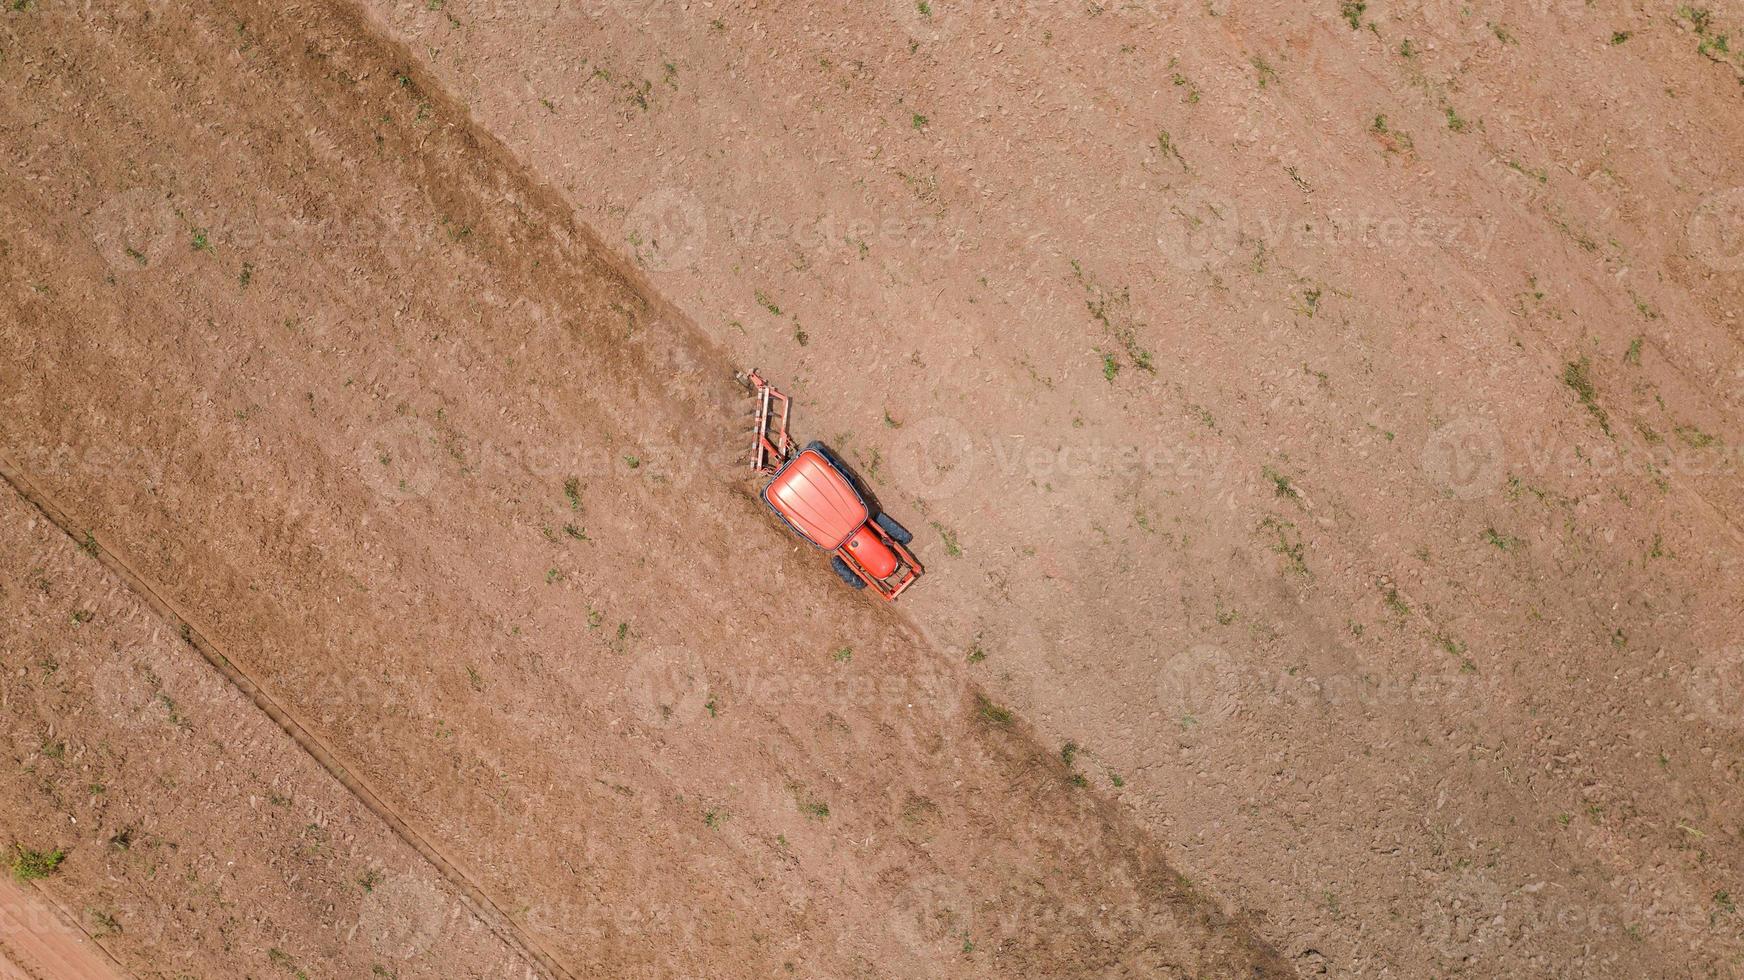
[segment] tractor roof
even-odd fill
[[[763,493],[764,500],[799,533],[818,546],[828,550],[835,550],[868,520],[868,508],[852,484],[818,449],[808,448],[782,466]]]

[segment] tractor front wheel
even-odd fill
[[[831,557],[831,566],[844,583],[857,590],[865,588],[866,582],[855,573],[839,555]]]
[[[875,517],[875,521],[882,530],[898,543],[907,546],[912,540],[912,534],[887,514],[881,513]]]

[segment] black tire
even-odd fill
[[[878,526],[895,541],[905,546],[912,541],[912,534],[887,514],[881,512],[874,519]]]
[[[844,583],[857,590],[865,588],[866,582],[853,571],[840,556],[836,555],[831,557],[831,566]]]

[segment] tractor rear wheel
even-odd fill
[[[839,555],[831,557],[831,566],[844,583],[857,590],[865,588],[866,582],[853,571]]]
[[[875,521],[881,529],[899,544],[906,545],[912,541],[912,534],[887,514],[881,513],[875,517]]]

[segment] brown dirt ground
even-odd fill
[[[223,688],[234,675],[288,720],[241,713],[252,727],[229,737],[180,736],[182,699],[148,697],[141,738],[186,738],[197,746],[162,758],[199,771],[209,750],[293,752],[302,735],[357,805],[388,816],[372,829],[430,846],[423,872],[503,913],[539,968],[568,975],[1280,975],[1283,962],[1167,865],[1127,815],[1072,782],[1064,764],[895,613],[838,589],[760,514],[736,458],[742,397],[725,356],[614,266],[556,197],[460,115],[405,52],[377,39],[345,5],[238,5],[195,12],[150,7],[10,21],[5,67],[26,94],[7,121],[8,147],[32,181],[6,198],[6,413],[0,437],[20,491],[62,527],[61,551],[87,546],[158,615],[161,638]],[[273,968],[339,975],[444,962],[425,947],[363,966],[369,948],[344,941],[371,922],[362,861],[339,869],[300,829],[225,819],[241,790],[173,794],[178,855],[214,872],[228,858],[206,825],[282,835],[272,869],[292,882],[250,888],[246,936],[224,932],[226,902],[173,900],[157,935],[120,933],[112,948],[135,970],[163,969],[169,952],[208,958],[194,972],[231,975]],[[22,631],[36,645],[15,669],[20,794],[7,835],[39,847],[78,788],[28,778],[47,744],[55,762],[128,742],[70,717],[83,692],[55,649],[120,617],[69,583],[63,608]],[[186,887],[189,878],[105,866],[124,814],[86,816],[62,871],[44,884],[79,905],[110,875],[137,889]],[[688,460],[636,457],[645,439],[699,448]],[[421,921],[432,912],[411,888],[387,905]],[[169,808],[146,780],[125,798],[132,808]],[[43,545],[20,541],[8,551],[26,569]],[[487,975],[458,950],[452,973]],[[461,921],[455,941],[495,940]],[[24,578],[7,595],[40,606]],[[320,873],[324,890],[284,886]],[[96,650],[86,669],[116,667]]]
[[[484,897],[572,975],[1052,976],[1275,971],[1345,975],[1740,976],[1744,701],[1739,310],[1744,309],[1744,59],[1744,9],[1627,2],[1116,5],[444,2],[180,7],[137,0],[99,11],[42,0],[0,20],[8,185],[0,194],[6,280],[0,454],[206,642],[331,749],[334,762],[436,851],[420,878]],[[831,439],[922,537],[929,576],[893,611],[846,594],[756,506],[734,460],[742,399],[727,374],[755,363],[799,397],[801,436]],[[334,928],[301,903],[253,896],[309,946]],[[196,914],[165,919],[166,949],[200,943],[214,926]],[[260,931],[210,954],[233,969],[263,969]],[[7,699],[16,757],[39,752],[31,714]],[[172,816],[184,836],[220,820],[233,795]],[[91,844],[48,887],[87,888]]]

